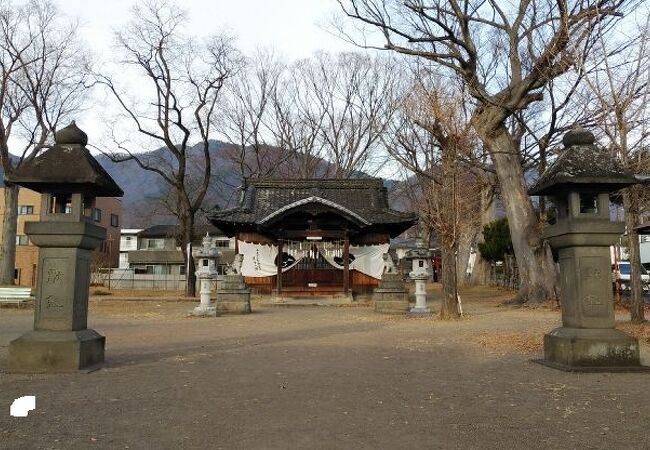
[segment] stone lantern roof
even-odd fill
[[[73,120],[71,124],[55,133],[55,145],[38,156],[20,165],[7,179],[10,182],[41,193],[67,194],[75,192],[79,192],[97,197],[123,197],[123,191],[112,178],[90,153],[86,147],[88,139],[86,133],[79,129]]]
[[[405,259],[409,260],[416,259],[427,259],[431,257],[432,253],[429,248],[428,248],[424,239],[420,237],[417,237],[415,243],[415,247],[408,250],[405,255]]]
[[[633,173],[623,168],[619,160],[613,157],[608,150],[596,144],[592,133],[579,127],[577,127],[565,134],[563,138],[564,149],[560,155],[528,190],[530,195],[555,195],[565,193],[570,190],[588,190],[594,192],[613,192],[637,183]]]

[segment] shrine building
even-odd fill
[[[381,178],[364,179],[317,179],[299,180],[277,179],[249,179],[242,188],[237,207],[224,210],[215,209],[209,214],[210,221],[230,237],[236,237],[235,252],[243,255],[241,272],[249,286],[259,293],[274,293],[278,295],[306,295],[368,293],[377,285],[383,272],[383,254],[388,252],[390,239],[398,236],[418,222],[415,215],[394,210],[388,206],[387,191]]]

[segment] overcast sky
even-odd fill
[[[183,0],[176,3],[189,12],[190,25],[193,32],[207,35],[218,30],[228,29],[236,34],[241,49],[247,52],[258,46],[268,46],[275,47],[290,57],[304,57],[319,49],[339,50],[352,48],[351,46],[327,33],[318,25],[326,23],[329,16],[338,7],[335,0]],[[67,16],[80,18],[83,25],[83,35],[94,50],[101,52],[111,45],[113,29],[118,28],[130,18],[130,8],[136,2],[129,0],[59,0],[58,5]]]
[[[227,30],[236,36],[238,47],[246,54],[250,54],[258,47],[272,48],[280,55],[290,59],[307,57],[317,50],[339,51],[344,50],[354,50],[353,46],[325,31],[329,19],[338,8],[335,0],[179,0],[175,2],[188,12],[190,35],[209,35],[218,31]],[[97,63],[110,61],[114,42],[114,32],[131,19],[131,8],[135,0],[54,0],[61,11],[69,18],[76,18],[81,22],[80,35],[93,52]],[[96,142],[104,136],[101,106],[96,104],[77,118],[78,124],[88,133],[90,142]]]

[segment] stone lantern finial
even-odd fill
[[[595,142],[595,136],[589,131],[585,129],[580,125],[576,124],[563,137],[562,141],[565,148],[567,148],[576,145],[593,145]]]
[[[86,146],[88,141],[88,137],[86,133],[77,126],[75,121],[72,121],[69,125],[61,129],[55,133],[55,143],[59,145],[77,145]]]

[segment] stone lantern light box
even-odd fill
[[[639,349],[637,340],[614,328],[615,323],[613,302],[610,246],[615,244],[624,230],[624,223],[610,221],[610,193],[637,183],[633,174],[623,168],[608,150],[596,144],[592,133],[581,128],[575,128],[563,137],[564,148],[559,156],[529,190],[529,195],[549,196],[556,210],[556,222],[546,228],[543,237],[549,242],[560,269],[562,325],[544,336],[544,359],[542,363],[565,370],[599,370],[640,368]]]
[[[55,133],[55,146],[22,165],[8,178],[8,182],[39,192],[42,198],[40,221],[26,223],[25,232],[39,249],[39,267],[37,280],[34,330],[10,342],[9,370],[31,372],[72,371],[96,366],[104,361],[105,338],[87,327],[88,300],[90,277],[90,262],[92,253],[106,237],[106,229],[93,223],[92,214],[96,197],[122,197],[123,191],[85,148],[88,136],[73,123]]]

